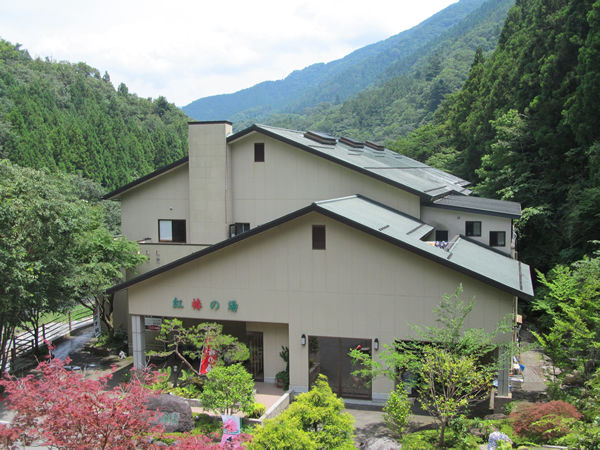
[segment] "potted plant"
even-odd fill
[[[286,369],[277,373],[276,376],[277,386],[285,390],[289,390],[289,348],[282,346],[282,350],[279,354],[286,364]]]
[[[276,374],[275,378],[277,383],[277,387],[282,389],[287,385],[289,385],[289,374],[285,371],[281,371]]]

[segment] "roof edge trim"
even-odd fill
[[[188,125],[197,125],[216,124],[228,124],[233,126],[233,123],[229,121],[225,120],[219,120],[217,121],[196,121],[188,122]]]
[[[168,172],[179,167],[183,165],[189,161],[189,156],[185,156],[179,160],[172,163],[133,181],[102,196],[102,200],[108,200],[113,198],[117,196],[150,180]]]
[[[440,209],[455,210],[453,211],[467,212],[485,215],[499,217],[514,219],[520,219],[521,215],[491,211],[488,210],[448,205],[442,205],[435,203],[429,204],[423,204],[422,207],[428,207]]]

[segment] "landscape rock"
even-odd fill
[[[152,421],[152,425],[162,424],[166,432],[190,432],[195,426],[191,408],[185,400],[173,395],[162,394],[148,399],[147,406],[148,410],[157,411],[156,421]]]
[[[499,420],[506,419],[508,416],[504,414],[500,413],[496,414],[485,415],[484,420]]]
[[[580,373],[576,370],[574,370],[571,374],[567,374],[564,379],[562,384],[568,384],[566,385],[572,384],[576,384],[580,383],[582,378]]]
[[[365,441],[359,448],[362,450],[398,450],[402,448],[402,445],[390,438],[385,437],[383,438],[370,438]]]

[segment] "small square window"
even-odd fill
[[[439,242],[446,241],[448,241],[448,231],[446,230],[436,230],[436,235],[435,240]]]
[[[481,222],[479,221],[467,221],[466,224],[466,236],[476,237],[480,237],[481,235]]]
[[[248,223],[236,223],[230,225],[230,237],[233,237],[237,235],[245,232],[249,230],[250,230],[250,224]]]
[[[186,220],[159,220],[159,242],[171,242],[186,243]]]
[[[264,162],[265,160],[265,151],[264,153],[265,148],[264,143],[255,143],[254,146],[254,161],[257,162]]]
[[[490,234],[490,246],[495,247],[505,247],[506,245],[506,233],[503,231],[491,231]]]
[[[325,225],[312,225],[312,249],[324,250],[326,247],[326,242]]]

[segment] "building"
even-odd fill
[[[110,193],[104,198],[122,201],[122,234],[138,242],[150,260],[136,274],[107,292],[116,294],[115,323],[128,327],[136,367],[144,364],[145,349],[154,347],[156,332],[146,323],[154,318],[177,317],[189,324],[218,320],[226,331],[249,343],[252,355],[249,368],[257,378],[270,381],[286,366],[279,356],[282,345],[290,348],[290,387],[297,392],[307,391],[317,373],[327,374],[333,390],[343,396],[381,403],[392,388],[390,380],[378,379],[370,387],[353,375],[348,350],[359,347],[377,357],[382,344],[411,336],[411,324],[435,325],[434,309],[446,293],[451,294],[462,283],[464,300],[477,300],[467,326],[491,330],[508,314],[516,314],[518,298],[531,300],[533,291],[529,267],[514,258],[513,220],[521,216],[520,204],[469,196],[468,182],[368,142],[256,125],[234,134],[230,122],[189,123],[189,156]],[[508,389],[507,372],[500,372],[500,395]]]

